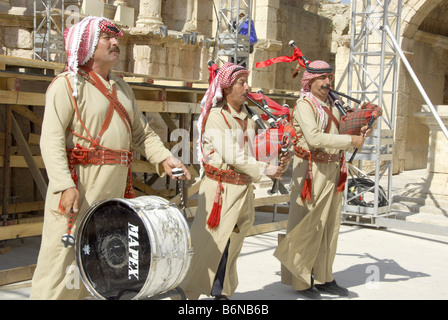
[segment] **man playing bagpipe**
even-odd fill
[[[254,222],[254,195],[252,183],[260,180],[263,175],[278,179],[288,164],[288,160],[282,159],[278,166],[259,161],[254,157],[251,144],[255,140],[256,125],[248,113],[245,103],[249,88],[247,81],[249,72],[243,67],[230,63],[225,63],[212,81],[201,103],[202,112],[198,122],[200,136],[198,149],[199,157],[202,165],[201,184],[198,196],[198,208],[191,229],[192,245],[194,252],[189,271],[181,287],[189,299],[198,299],[200,295],[213,296],[217,299],[225,299],[233,295],[238,283],[236,262],[248,231]]]
[[[340,221],[343,191],[347,175],[344,155],[344,151],[351,147],[361,148],[364,142],[367,126],[362,127],[360,135],[339,134],[340,113],[329,98],[329,86],[333,79],[333,69],[328,63],[319,60],[307,64],[302,80],[302,90],[291,116],[298,138],[294,150],[294,155],[290,208],[286,236],[281,242],[273,255],[282,262],[282,282],[292,285],[293,288],[309,298],[320,298],[320,291],[325,291],[335,295],[348,296],[348,290],[339,286],[333,278],[332,267],[336,252]]]

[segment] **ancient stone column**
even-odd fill
[[[128,6],[128,1],[120,0],[115,0],[113,4],[116,8],[116,12],[113,20],[120,22],[123,26],[134,27],[135,23],[134,14],[134,8]]]
[[[197,30],[196,24],[194,21],[195,14],[194,13],[195,6],[194,3],[196,1],[192,0],[187,0],[186,16],[186,20],[182,31],[185,32],[196,32]]]
[[[162,5],[162,0],[141,0],[139,8],[139,15],[136,24],[137,27],[159,27],[163,25],[161,13]]]

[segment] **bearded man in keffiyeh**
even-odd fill
[[[346,168],[344,158],[344,153],[350,146],[361,147],[364,141],[364,137],[339,134],[339,125],[340,115],[337,109],[328,98],[329,88],[333,79],[333,70],[327,62],[318,60],[307,65],[302,80],[302,87],[301,96],[298,100],[292,112],[292,123],[299,138],[294,148],[294,155],[291,198],[286,237],[280,243],[274,254],[282,263],[282,281],[290,285],[304,296],[311,298],[320,298],[320,291],[324,291],[334,294],[344,296],[348,295],[348,290],[339,286],[334,279],[332,272],[332,266],[336,252],[340,221],[343,191],[346,178]]]
[[[112,74],[110,70],[118,61],[119,54],[118,39],[122,34],[108,19],[96,17],[88,17],[65,31],[67,58],[67,70],[55,78],[47,90],[45,110],[40,143],[41,151],[49,181],[45,203],[44,222],[41,245],[36,269],[32,280],[31,299],[80,299],[90,296],[81,279],[76,261],[72,235],[76,235],[80,221],[95,202],[115,198],[134,198],[131,176],[132,153],[136,151],[144,156],[156,169],[159,175],[170,174],[173,168],[182,168],[185,174],[181,179],[190,178],[189,172],[181,162],[172,156],[159,137],[149,126],[146,118],[139,110],[131,87],[121,78]]]
[[[181,286],[189,299],[197,299],[201,294],[218,298],[225,298],[233,295],[238,283],[236,261],[242,247],[246,235],[254,220],[254,199],[252,182],[258,182],[263,175],[278,177],[285,168],[257,161],[254,157],[250,143],[254,141],[256,130],[256,124],[250,117],[244,104],[249,90],[248,81],[248,71],[243,67],[227,62],[222,67],[216,77],[211,83],[201,103],[202,111],[198,125],[200,136],[198,147],[204,173],[201,178],[201,184],[198,196],[198,207],[191,230],[192,245],[194,250],[189,272]]]

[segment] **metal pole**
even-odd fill
[[[408,61],[400,47],[397,41],[393,36],[392,32],[387,24],[386,26],[382,27],[387,32],[391,39],[393,43],[395,48],[399,54],[403,63],[404,64],[415,83],[427,105],[428,105],[433,115],[448,141],[448,131],[445,126],[443,122],[434,107],[434,106],[427,95],[419,80]]]

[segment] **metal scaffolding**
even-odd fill
[[[396,107],[397,79],[399,57],[390,38],[399,39],[400,33],[401,9],[401,0],[393,0],[395,8],[391,9],[391,0],[364,0],[360,1],[352,1],[352,12],[350,54],[348,69],[348,95],[363,101],[378,105],[383,109],[383,114],[377,121],[371,137],[367,138],[361,151],[356,154],[354,164],[358,159],[357,165],[348,164],[348,176],[342,208],[342,219],[344,223],[363,225],[375,225],[377,216],[386,217],[391,214],[391,207],[392,197],[391,190],[395,111]],[[384,30],[384,26],[394,26],[394,34],[390,35]],[[346,159],[351,158],[351,152],[346,152]],[[363,171],[365,166],[369,172]]]
[[[250,48],[250,38],[252,23],[251,24],[252,8],[252,0],[220,0],[219,4],[217,40],[217,46],[218,50],[217,54],[216,63],[220,66],[226,62],[231,62],[248,67]],[[241,27],[247,22],[248,30],[247,35],[241,34]]]
[[[39,60],[58,62],[64,62],[64,47],[63,28],[65,19],[64,18],[64,0],[34,0],[34,37],[33,58]]]

